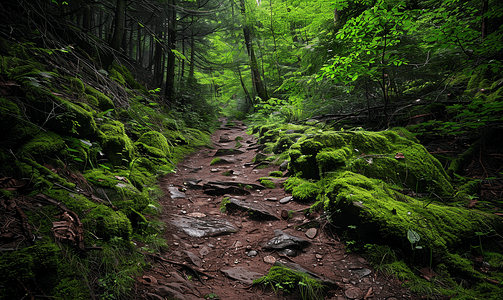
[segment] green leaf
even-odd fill
[[[409,228],[407,235],[407,239],[408,237],[409,242],[413,244],[419,242],[420,238],[419,234],[414,231],[410,229]]]

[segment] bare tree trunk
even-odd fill
[[[175,76],[175,55],[173,50],[176,50],[176,21],[175,0],[169,0],[168,4],[170,5],[168,15],[169,13],[168,28],[168,42],[169,50],[167,56],[166,86],[165,91],[165,95],[166,99],[169,103],[173,103],[175,99],[175,92],[174,88]]]
[[[121,46],[125,28],[125,16],[126,4],[126,0],[117,0],[116,4],[115,17],[115,27],[114,32],[112,38],[110,42],[110,45],[114,50],[119,51]]]

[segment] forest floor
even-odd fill
[[[134,290],[136,299],[300,299],[299,295],[251,284],[251,280],[267,274],[274,261],[296,263],[324,280],[334,282],[333,288],[326,294],[325,299],[420,299],[401,286],[401,282],[396,279],[374,271],[365,259],[359,255],[346,252],[344,244],[338,238],[335,230],[328,230],[326,226],[308,231],[297,226],[313,220],[317,216],[300,213],[308,205],[289,201],[283,204],[281,200],[289,196],[280,185],[286,178],[278,178],[276,188],[257,189],[253,184],[260,184],[258,179],[269,175],[270,171],[276,171],[280,167],[271,165],[261,168],[252,163],[258,147],[254,136],[246,134],[246,127],[239,122],[234,122],[234,126],[226,126],[223,119],[223,125],[212,135],[213,149],[205,148],[187,157],[178,167],[177,172],[164,177],[160,184],[166,195],[159,201],[164,207],[160,219],[167,227],[164,236],[170,249],[166,252],[146,255],[153,266],[137,279]],[[236,227],[237,232],[212,236],[190,236],[187,231],[176,226],[174,220],[196,220],[213,224],[228,222]],[[285,233],[308,241],[307,247],[290,253],[265,247],[278,229]],[[250,203],[262,204],[273,214],[267,218],[258,217],[242,210],[228,210],[224,214],[220,209],[223,197],[230,197]],[[228,164],[209,164],[222,149],[235,149],[237,136],[244,138],[240,142],[243,146],[238,149],[244,152],[220,156]],[[254,186],[243,196],[243,189],[227,187],[233,182]],[[211,185],[215,180],[228,184]],[[290,213],[289,217],[281,218],[286,216],[285,211]]]

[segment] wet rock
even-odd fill
[[[198,267],[201,267],[202,265],[202,260],[197,256],[193,253],[189,251],[185,250],[187,251],[184,251],[187,255],[191,262]]]
[[[302,248],[311,243],[308,240],[287,234],[277,228],[276,230],[274,230],[276,236],[267,242],[263,247],[266,249],[281,249],[289,247]]]
[[[294,257],[298,255],[298,252],[292,249],[286,248],[287,249],[282,249],[284,250],[279,251],[279,254],[284,255],[290,257]]]
[[[264,262],[271,264],[273,264],[277,261],[276,260],[273,256],[266,256],[263,258]]]
[[[265,198],[266,201],[275,201],[279,200],[275,197],[270,197],[272,198]]]
[[[171,198],[173,199],[182,198],[186,198],[186,197],[185,193],[179,191],[178,188],[174,187],[168,187],[169,192],[170,190]]]
[[[230,186],[241,188],[249,188],[255,190],[262,190],[266,189],[266,187],[262,185],[253,183],[246,182],[226,181],[209,181],[208,184],[213,184],[217,185]]]
[[[285,204],[289,202],[293,199],[293,196],[288,196],[283,198],[278,202],[281,204]]]
[[[237,232],[238,228],[225,219],[215,219],[207,217],[205,218],[193,218],[193,217],[170,214],[168,216],[170,223],[184,231],[187,235],[194,237],[213,236],[232,233]]]
[[[315,254],[315,257],[318,259],[322,259],[323,257],[323,255],[319,254]]]
[[[230,203],[227,204],[227,208],[234,209],[239,209],[252,212],[254,217],[256,217],[264,219],[268,219],[279,220],[276,212],[275,207],[261,203],[250,202],[246,202],[235,198],[229,198]]]
[[[371,274],[371,270],[366,268],[364,268],[355,270],[354,271],[360,278],[362,278]]]
[[[247,256],[250,257],[254,257],[258,254],[257,251],[253,250],[252,250],[248,252]]]
[[[222,185],[210,183],[206,183],[203,185],[204,193],[205,193],[209,195],[219,195],[232,194],[247,195],[251,193],[249,191],[239,187]]]
[[[346,297],[350,299],[362,299],[364,295],[362,290],[356,287],[349,287],[345,292]]]
[[[312,239],[316,236],[317,232],[317,229],[315,228],[311,228],[307,230],[305,234],[308,238]]]
[[[248,285],[249,285],[253,284],[253,280],[259,278],[263,276],[264,275],[256,272],[250,271],[242,267],[235,267],[233,268],[225,269],[221,269],[221,273],[222,272],[228,277],[242,282]]]
[[[279,167],[280,170],[283,171],[287,170],[289,162],[290,161],[286,160],[282,162]]]

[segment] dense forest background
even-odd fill
[[[165,247],[161,234],[163,225],[144,216],[159,214],[160,189],[154,185],[159,178],[176,170],[176,164],[195,149],[209,144],[209,137],[221,116],[245,120],[249,125],[310,124],[324,129],[382,131],[403,126],[438,159],[456,185],[467,187],[463,204],[491,211],[501,208],[502,175],[501,130],[503,119],[503,6],[500,0],[409,0],[185,0],[44,0],[22,1],[5,0],[0,3],[0,121],[2,133],[0,149],[1,225],[0,263],[2,267],[0,297],[11,299],[39,295],[45,291],[56,299],[128,299],[133,276],[138,276],[147,265],[131,244],[132,238],[141,242],[142,251],[154,253]],[[500,288],[502,277],[481,292],[495,297],[494,284]],[[494,256],[498,268],[503,267],[503,256]],[[53,223],[57,221],[62,231],[54,230]],[[490,235],[479,231],[479,240]]]

